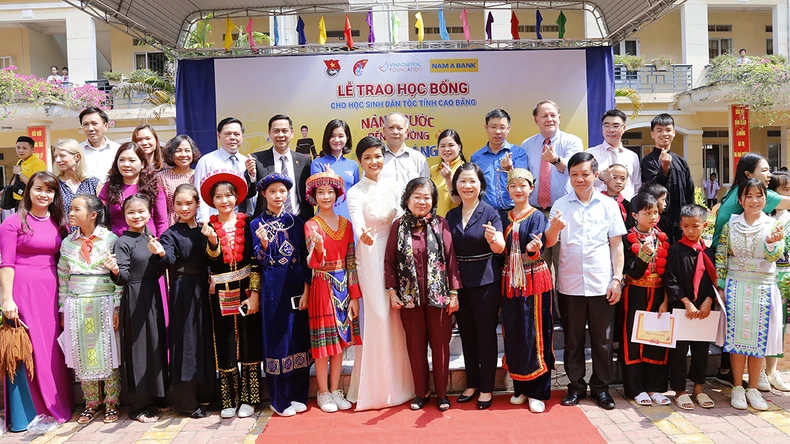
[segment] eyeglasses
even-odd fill
[[[618,130],[622,128],[623,126],[624,125],[615,124],[613,125],[603,125],[603,129],[608,130],[612,129],[614,130]]]
[[[491,125],[487,126],[488,129],[494,132],[505,132],[509,130],[509,126],[496,126]]]

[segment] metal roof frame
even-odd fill
[[[346,47],[342,44],[317,45],[313,44],[290,47],[268,47],[255,51],[234,48],[229,51],[214,48],[197,50],[183,48],[186,37],[196,22],[211,13],[214,18],[280,15],[307,15],[365,11],[373,7],[387,7],[388,11],[485,9],[511,8],[515,10],[550,9],[583,9],[593,13],[603,38],[576,40],[540,40],[460,42],[456,41],[393,44],[389,43],[356,45],[362,51],[389,51],[431,49],[514,49],[594,46],[615,44],[682,4],[686,0],[606,0],[522,1],[450,0],[446,1],[354,0],[65,0],[63,1],[106,23],[164,50],[173,52],[179,58],[219,56],[245,56],[298,54],[341,51]]]

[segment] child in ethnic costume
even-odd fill
[[[261,333],[261,322],[258,293],[260,277],[257,263],[251,260],[253,239],[244,213],[235,213],[234,209],[247,197],[247,182],[239,173],[229,170],[216,170],[205,177],[201,185],[201,194],[206,204],[218,210],[218,215],[212,215],[202,228],[202,233],[208,239],[206,253],[210,260],[210,308],[213,332],[212,341],[215,358],[216,371],[220,386],[222,409],[220,413],[221,418],[248,417],[254,413],[254,405],[260,403],[261,351],[259,340]]]
[[[717,278],[714,264],[705,252],[706,247],[700,236],[707,223],[708,212],[706,208],[695,204],[683,206],[680,213],[680,225],[683,235],[678,243],[669,247],[665,277],[666,293],[673,308],[685,309],[687,319],[704,319],[709,316],[717,295],[715,287]],[[678,341],[675,348],[670,351],[669,373],[670,377],[670,387],[675,393],[675,402],[681,409],[690,410],[694,408],[692,397],[703,408],[714,408],[714,402],[703,390],[708,359],[709,342],[695,341]],[[686,391],[686,382],[688,378],[695,384],[690,398]],[[687,366],[687,355],[691,349],[691,364]]]
[[[646,193],[639,193],[631,202],[632,216],[635,220],[635,224],[624,237],[624,273],[626,277],[623,293],[622,318],[624,322],[621,339],[622,349],[619,359],[623,369],[623,379],[625,396],[634,398],[639,405],[650,405],[654,402],[660,405],[667,405],[672,402],[662,394],[667,389],[668,367],[668,348],[659,347],[630,342],[637,310],[664,313],[668,311],[669,303],[664,292],[663,276],[666,268],[666,260],[669,246],[666,235],[656,227],[660,219],[657,199]]]
[[[172,204],[173,212],[178,221],[163,233],[159,240],[153,239],[149,242],[149,250],[158,257],[160,269],[169,271],[170,283],[170,374],[176,411],[195,418],[205,418],[214,385],[214,360],[211,336],[211,312],[208,293],[208,259],[206,255],[206,239],[195,219],[199,201],[197,189],[190,183],[178,185],[173,195]]]
[[[627,168],[623,165],[615,163],[609,166],[609,179],[605,182],[607,189],[601,192],[616,201],[621,212],[626,228],[630,228],[635,224],[631,213],[631,202],[623,197],[622,192],[629,178],[629,174]]]
[[[733,215],[723,229],[716,252],[716,265],[718,277],[718,286],[723,289],[727,315],[727,328],[723,351],[730,353],[735,386],[732,391],[731,405],[735,408],[746,410],[749,405],[758,410],[766,410],[768,406],[757,388],[759,377],[766,355],[774,355],[781,352],[782,332],[781,296],[776,285],[776,262],[784,252],[784,235],[782,227],[776,220],[762,213],[766,202],[766,188],[762,181],[755,179],[747,179],[738,185],[738,199],[745,212],[739,215]],[[746,392],[742,386],[743,368],[748,355],[749,388]]]
[[[349,220],[335,213],[334,204],[338,197],[344,194],[344,181],[336,174],[330,170],[310,176],[306,183],[307,201],[319,207],[320,213],[305,223],[305,236],[307,240],[308,266],[314,270],[308,305],[312,354],[315,362],[318,387],[317,402],[322,411],[331,412],[350,409],[352,405],[339,387],[342,365],[343,351],[351,345],[361,345],[358,320],[360,292],[356,268],[353,230]],[[327,368],[329,364],[330,378],[327,386]]]
[[[265,363],[266,381],[273,411],[282,416],[293,416],[297,413],[305,411],[309,387],[310,345],[310,331],[307,311],[311,272],[304,261],[307,255],[304,236],[304,222],[298,217],[283,210],[293,184],[289,177],[281,174],[270,174],[259,181],[256,187],[266,201],[266,211],[251,222],[255,257],[261,268],[261,281],[252,289],[261,291],[261,306],[264,329],[262,334]]]
[[[115,259],[111,257],[118,237],[108,229],[109,219],[108,211],[99,198],[93,195],[79,195],[72,200],[69,215],[69,225],[77,229],[62,242],[60,258],[58,262],[59,302],[64,329],[65,356],[68,367],[72,368],[81,384],[87,407],[76,421],[80,424],[87,424],[98,414],[103,403],[105,408],[104,423],[115,422],[118,418],[118,407],[121,384],[119,367],[120,359],[117,331],[119,324],[120,302],[123,288],[113,283],[111,274],[117,275],[118,271]],[[102,397],[102,384],[105,388]]]
[[[119,238],[115,245],[115,252],[119,273],[112,276],[116,284],[124,286],[120,314],[120,326],[126,386],[132,400],[129,413],[131,418],[144,423],[156,422],[159,418],[153,409],[155,403],[162,412],[164,398],[169,387],[164,309],[159,282],[160,273],[156,258],[148,249],[149,240],[153,237],[146,225],[151,217],[151,203],[146,195],[134,194],[124,200],[122,207],[128,228]]]
[[[522,404],[528,400],[529,409],[534,413],[541,413],[546,410],[544,402],[550,398],[551,386],[551,372],[555,364],[553,346],[554,310],[552,304],[552,294],[553,284],[548,266],[541,256],[543,251],[542,235],[547,227],[547,217],[529,204],[529,197],[534,188],[534,178],[528,170],[517,167],[508,173],[508,191],[515,205],[508,215],[509,224],[505,230],[507,260],[503,272],[503,290],[502,315],[505,355],[502,366],[509,371],[514,384],[514,394],[510,401],[513,404]]]
[[[777,271],[777,284],[782,300],[782,332],[787,323],[787,308],[790,297],[790,236],[790,210],[776,210],[774,216],[783,228],[785,248],[784,254],[776,261]],[[790,391],[790,386],[776,370],[779,358],[783,358],[783,353],[766,357],[766,374],[761,374],[760,380],[765,379],[769,385],[780,391]],[[776,171],[771,174],[771,179],[768,188],[783,196],[790,196],[790,174],[782,171]],[[761,390],[765,387],[757,387]],[[784,333],[782,339],[784,343]],[[784,350],[784,344],[781,349]]]

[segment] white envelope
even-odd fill
[[[711,311],[709,316],[704,319],[686,319],[686,310],[682,309],[673,309],[672,313],[676,319],[675,327],[677,341],[694,341],[715,343],[719,326],[720,311]]]

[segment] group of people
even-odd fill
[[[732,353],[733,407],[765,408],[757,386],[763,378],[781,390],[790,389],[777,374],[775,359],[762,374],[763,358],[780,352],[784,313],[774,281],[777,261],[788,268],[783,225],[764,213],[790,208],[790,179],[771,174],[764,159],[751,153],[738,164],[736,181],[719,208],[714,238],[715,262],[700,240],[708,210],[693,204],[694,185],[685,159],[669,152],[675,129],[671,116],[661,113],[650,125],[656,149],[643,159],[621,145],[627,117],[615,109],[601,117],[605,143],[584,151],[581,139],[560,130],[561,113],[555,102],[543,101],[532,112],[540,132],[517,146],[507,141],[511,123],[508,112],[494,108],[484,119],[489,142],[466,162],[459,132],[447,128],[438,137],[440,162],[429,169],[425,156],[405,145],[409,119],[398,112],[386,116],[382,140],[366,136],[354,146],[348,123],[335,119],[326,124],[319,158],[291,150],[294,122],[286,115],[274,115],[267,124],[272,148],[243,155],[243,122],[229,116],[217,124],[218,149],[202,155],[191,138],[180,134],[162,146],[153,127],[143,124],[120,146],[105,137],[109,119],[101,109],[88,108],[79,115],[86,141],[61,140],[53,145],[54,170],[30,174],[17,212],[0,225],[0,274],[4,322],[26,326],[33,346],[35,378],[29,379],[21,365],[13,382],[6,378],[6,417],[11,430],[24,430],[37,413],[65,421],[71,417],[70,368],[82,386],[86,405],[77,422],[88,423],[104,411],[104,422],[116,422],[122,389],[128,393],[130,418],[150,423],[170,408],[195,418],[205,417],[212,401],[221,405],[220,417],[250,417],[262,396],[261,378],[265,378],[272,411],[290,417],[307,409],[310,366],[315,365],[318,407],[325,411],[378,409],[410,402],[410,409],[422,409],[430,399],[428,353],[429,345],[437,407],[441,412],[452,407],[446,392],[454,314],[462,341],[468,387],[457,399],[458,404],[475,401],[479,410],[491,407],[497,363],[497,326],[501,318],[505,351],[503,363],[514,382],[513,404],[526,404],[531,412],[543,412],[550,396],[555,318],[560,318],[565,335],[565,364],[570,384],[562,405],[575,405],[586,396],[584,337],[589,329],[593,362],[590,396],[604,409],[616,407],[608,391],[614,342],[619,342],[626,394],[641,404],[669,404],[664,394],[668,381],[681,408],[695,407],[686,391],[686,376],[695,383],[691,396],[705,409],[714,405],[702,391],[708,343],[681,343],[673,350],[630,343],[635,312],[684,308],[690,318],[707,318],[721,288],[727,315],[726,351]],[[340,387],[343,353],[357,347],[348,395]],[[739,387],[747,355],[750,390]],[[692,350],[691,372],[686,367],[686,352]],[[790,288],[785,271],[782,292]],[[357,161],[344,157],[354,149]]]

